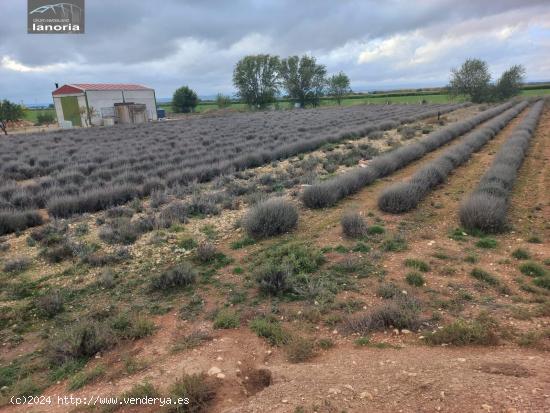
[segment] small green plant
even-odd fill
[[[285,352],[287,356],[287,360],[292,363],[296,363],[303,362],[309,360],[315,356],[315,342],[309,339],[301,337],[293,337],[285,347]]]
[[[379,225],[373,225],[367,228],[367,234],[370,235],[377,235],[385,233],[385,228]]]
[[[528,238],[527,242],[537,244],[541,244],[542,242],[541,238],[537,236],[530,236],[532,237]]]
[[[519,266],[520,271],[525,275],[532,277],[542,277],[546,275],[546,271],[545,268],[538,264],[534,262],[526,262],[528,263],[524,263]]]
[[[210,378],[204,374],[185,374],[172,385],[169,391],[170,397],[174,400],[188,398],[189,404],[177,404],[173,406],[169,406],[168,411],[172,413],[197,413],[204,412],[215,397],[217,390],[217,386],[213,379]]]
[[[412,268],[418,271],[425,272],[429,272],[430,270],[430,266],[425,262],[421,260],[417,259],[407,258],[404,263],[406,267]]]
[[[197,276],[196,270],[188,263],[184,262],[175,266],[156,277],[152,280],[152,287],[156,290],[171,290],[175,288],[186,287],[195,283]]]
[[[455,228],[449,235],[449,239],[450,238],[456,241],[466,241],[468,235],[463,229],[459,228]]]
[[[512,257],[518,260],[522,260],[529,259],[530,257],[530,253],[526,250],[521,248],[517,248],[511,253]]]
[[[252,320],[249,325],[252,331],[260,337],[264,338],[272,345],[278,346],[283,345],[288,343],[290,339],[290,336],[282,327],[277,321],[267,318],[260,317]]]
[[[496,240],[491,238],[482,238],[477,241],[475,245],[480,248],[487,249],[492,249],[496,248],[498,244]]]
[[[550,290],[550,276],[547,276],[543,277],[539,277],[534,279],[533,282],[536,286],[546,289]]]
[[[474,264],[478,262],[479,260],[479,258],[474,254],[468,254],[464,259],[464,261],[470,263]]]
[[[485,314],[481,314],[473,321],[458,320],[433,333],[427,334],[425,338],[427,343],[433,345],[450,344],[455,346],[476,345],[483,345],[490,346],[498,344],[498,323]]]
[[[408,248],[406,240],[399,236],[395,236],[395,237],[384,240],[381,245],[381,249],[384,251],[391,252],[397,252],[404,251]]]
[[[370,343],[371,342],[369,337],[365,336],[363,336],[358,338],[354,341],[354,342],[356,346],[368,346]]]
[[[236,274],[239,275],[244,273],[244,269],[241,267],[234,267],[232,271],[234,273],[232,274]]]
[[[471,272],[471,276],[480,281],[490,285],[492,286],[496,286],[500,284],[499,280],[494,276],[488,272],[482,269],[478,268],[474,268]]]
[[[176,341],[170,350],[174,353],[198,347],[204,343],[204,342],[212,340],[213,338],[208,332],[200,330],[195,330],[188,335],[181,338]]]
[[[327,350],[331,348],[335,345],[333,340],[329,338],[322,338],[317,341],[317,346],[323,350]]]
[[[421,273],[417,272],[409,272],[406,276],[406,281],[409,285],[419,287],[423,286],[425,282],[424,278]]]
[[[389,299],[401,293],[400,289],[394,284],[392,283],[384,283],[380,284],[377,290],[377,295],[385,299]]]
[[[196,247],[197,246],[197,242],[193,239],[191,238],[188,238],[181,240],[178,244],[179,247],[184,249],[186,250],[190,250]]]
[[[367,253],[370,251],[370,247],[364,243],[363,242],[359,242],[353,247],[352,251],[354,252]]]
[[[255,244],[256,242],[254,239],[248,236],[245,236],[239,240],[235,241],[230,244],[230,247],[235,250],[237,249],[241,249],[247,246]]]
[[[232,312],[227,310],[219,311],[214,320],[213,325],[213,329],[232,329],[240,327],[240,316],[236,312]]]
[[[79,389],[103,376],[105,372],[105,366],[99,363],[98,365],[89,370],[86,370],[78,373],[71,378],[68,383],[68,390],[73,391]]]
[[[127,399],[132,398],[140,398],[138,399],[149,398],[160,397],[160,392],[156,389],[154,385],[148,382],[140,383],[135,385],[127,391],[123,393],[122,397]]]

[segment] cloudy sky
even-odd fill
[[[550,80],[550,2],[546,0],[406,0],[402,1],[332,0],[86,0],[86,35],[30,35],[26,33],[27,0],[0,0],[2,23],[0,27],[0,97],[31,104],[50,101],[54,83],[118,82],[141,83],[155,88],[158,97],[169,97],[177,86],[187,84],[203,96],[234,92],[231,81],[233,65],[244,55],[262,53],[285,55],[309,53],[315,55],[330,73],[342,70],[350,76],[354,90],[387,89],[401,87],[442,86],[448,82],[450,68],[458,66],[466,57],[478,57],[487,60],[494,77],[511,64],[524,64],[529,81]]]

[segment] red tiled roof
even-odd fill
[[[122,90],[126,91],[139,90],[153,90],[142,85],[134,84],[122,84],[100,83],[95,84],[87,83],[83,84],[72,84],[64,85],[57,89],[51,94],[56,95],[72,93],[77,93],[89,90],[99,91],[108,90]]]

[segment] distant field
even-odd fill
[[[456,103],[462,102],[464,98],[458,98],[452,99],[449,95],[441,94],[417,94],[419,95],[397,96],[392,96],[384,95],[380,96],[372,95],[367,95],[360,97],[347,98],[342,101],[342,106],[350,106],[368,103],[372,104],[399,103],[420,103],[424,100],[428,103],[433,104]],[[55,109],[49,109],[39,110],[35,109],[26,110],[25,119],[36,124],[38,114],[42,112],[47,112],[52,113],[55,117]],[[550,89],[529,89],[521,91],[523,96],[540,96],[550,94]],[[200,113],[217,109],[216,102],[202,102],[197,106],[196,111]],[[243,111],[247,110],[247,105],[243,103],[231,103],[230,108],[236,110]],[[321,99],[321,106],[332,106],[336,105],[336,101],[332,98]],[[160,103],[158,106],[164,109],[169,113],[173,113],[171,103]],[[284,101],[279,103],[280,108],[288,108],[292,107],[292,102]]]
[[[37,116],[42,113],[51,113],[54,117],[56,116],[55,109],[51,108],[53,109],[30,109],[26,110],[24,119],[33,123],[37,123]]]
[[[446,94],[419,94],[418,95],[396,96],[392,96],[384,95],[380,96],[372,95],[367,95],[360,97],[347,98],[342,101],[342,106],[350,106],[368,103],[373,104],[384,104],[388,102],[393,103],[420,103],[424,100],[431,104],[459,103],[465,100],[462,98],[451,98],[451,96]],[[530,89],[521,91],[523,96],[540,96],[550,94],[550,89]],[[196,112],[202,112],[217,109],[216,102],[202,102],[196,107]],[[321,99],[321,106],[333,106],[337,104],[333,98]],[[242,103],[233,103],[229,107],[236,110],[246,110],[247,106]],[[159,106],[165,109],[168,113],[172,113],[171,103],[164,103]],[[281,108],[290,108],[293,103],[286,101],[278,103]]]

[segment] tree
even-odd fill
[[[450,91],[452,95],[465,95],[469,96],[470,100],[475,103],[483,102],[489,98],[491,76],[489,73],[487,63],[479,59],[467,59],[459,69],[451,69]]]
[[[339,106],[343,97],[351,91],[350,86],[350,80],[348,76],[343,72],[339,72],[339,73],[331,76],[328,80],[328,94],[335,97],[337,102]]]
[[[11,102],[7,100],[0,101],[0,128],[7,136],[7,122],[12,121],[16,121],[22,119],[24,115],[25,110],[23,106]]]
[[[216,103],[219,109],[225,108],[231,105],[231,97],[226,95],[221,94],[223,93],[218,93],[216,97]]]
[[[519,94],[521,91],[522,84],[525,76],[525,68],[521,65],[514,65],[503,73],[497,82],[495,86],[495,94],[496,99],[501,100],[505,100]]]
[[[174,112],[179,113],[188,113],[193,111],[197,105],[199,101],[197,94],[191,89],[187,85],[179,88],[174,92],[172,101],[172,105]]]
[[[280,87],[279,72],[280,61],[277,56],[273,56],[266,54],[261,55],[250,55],[243,58],[236,64],[233,74],[233,82],[238,92],[238,96],[246,103],[250,106],[259,107],[263,107],[275,101],[276,96],[279,94],[279,85]]]
[[[303,107],[309,103],[316,107],[319,104],[320,98],[324,93],[326,86],[326,69],[324,65],[317,64],[315,57],[305,55],[301,57],[296,56],[292,56],[281,61],[281,67],[280,71],[284,86],[290,98],[294,99]]]

